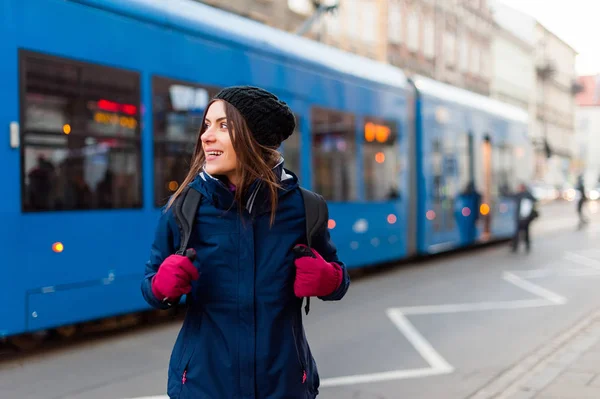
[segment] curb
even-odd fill
[[[600,311],[594,311],[582,319],[574,325],[503,373],[473,394],[466,398],[471,399],[505,399],[510,398],[527,399],[532,398],[536,395],[555,379],[581,356],[585,352],[596,343],[600,342]]]

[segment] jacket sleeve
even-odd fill
[[[345,264],[338,259],[337,250],[333,242],[332,242],[328,228],[325,226],[321,233],[313,238],[312,246],[327,262],[334,263],[340,266],[343,274],[342,282],[334,292],[326,296],[320,296],[319,299],[326,301],[333,301],[340,300],[345,296],[350,284],[350,279]]]
[[[165,211],[163,207],[156,230],[154,240],[151,247],[150,256],[145,267],[145,274],[141,286],[142,295],[148,304],[157,309],[167,309],[171,307],[173,303],[162,302],[153,294],[151,284],[153,278],[158,271],[159,267],[168,256],[176,252],[176,248],[178,248],[180,239],[177,226],[171,210]]]

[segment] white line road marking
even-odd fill
[[[454,369],[430,344],[418,331],[408,319],[399,311],[392,309],[388,309],[386,312],[388,316],[396,326],[400,330],[419,353],[429,364],[434,369],[443,373],[452,372]]]
[[[385,310],[388,316],[396,326],[405,336],[415,349],[431,366],[430,368],[411,369],[399,370],[382,373],[357,375],[323,379],[321,386],[330,386],[349,385],[387,380],[395,380],[411,378],[417,378],[452,373],[454,369],[413,326],[408,320],[406,316],[411,315],[425,315],[479,311],[521,309],[563,305],[568,302],[566,298],[545,288],[526,280],[526,278],[540,278],[554,276],[591,276],[600,275],[600,261],[572,253],[566,253],[564,258],[580,265],[589,267],[585,269],[536,269],[521,271],[505,271],[502,276],[504,280],[538,297],[537,299],[505,301],[449,304],[392,308]]]
[[[590,270],[570,269],[572,270],[567,270],[561,273],[559,273],[559,276],[570,277],[574,277],[595,276],[600,276],[600,271],[596,270]]]
[[[431,368],[422,368],[420,369],[409,369],[369,374],[363,374],[332,378],[321,380],[320,388],[329,387],[352,385],[360,384],[404,379],[413,378],[420,378],[450,373],[449,371],[439,370]]]
[[[129,399],[169,399],[168,395],[161,395],[159,396],[152,396],[144,397],[126,398]]]
[[[410,315],[426,315],[495,310],[507,310],[564,305],[568,300],[560,295],[527,280],[536,278],[561,277],[600,276],[600,261],[586,256],[571,252],[565,252],[563,259],[585,267],[580,269],[566,268],[557,268],[535,269],[503,272],[502,279],[538,297],[534,299],[503,301],[496,301],[403,307],[390,308],[385,311],[392,322],[430,366],[429,368],[404,369],[376,373],[345,376],[321,379],[320,387],[330,387],[415,378],[419,378],[442,375],[451,373],[456,369],[440,355],[406,317]],[[168,399],[168,395],[136,398],[133,399]]]
[[[560,270],[549,268],[545,269],[536,269],[517,271],[510,272],[514,274],[521,278],[526,279],[545,278],[558,273]]]
[[[391,308],[406,315],[428,315],[435,314],[456,313],[477,311],[494,310],[504,310],[526,308],[531,308],[555,305],[555,303],[548,302],[546,299],[532,299],[528,300],[521,300],[505,301],[489,302],[463,303],[439,305],[435,305],[408,307]]]
[[[570,252],[566,252],[563,257],[564,259],[593,269],[600,270],[600,261],[578,254]]]
[[[551,276],[562,277],[570,277],[593,276],[600,276],[600,270],[591,269],[587,268],[585,269],[579,268],[577,269],[567,268],[565,269],[536,269],[524,271],[512,271],[512,273],[523,279],[529,279],[546,278]]]
[[[559,295],[528,281],[521,278],[510,272],[503,272],[503,279],[509,282],[522,289],[540,297],[556,304],[563,304],[567,302],[567,299]]]

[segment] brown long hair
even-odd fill
[[[202,125],[199,132],[193,155],[191,159],[189,171],[183,182],[169,200],[166,209],[168,210],[176,199],[180,196],[182,192],[200,172],[205,162],[205,154],[203,150],[201,137],[206,129],[204,121],[210,106],[216,101],[223,101],[229,128],[229,133],[232,144],[237,157],[238,185],[235,192],[235,200],[241,213],[244,207],[243,200],[251,184],[257,179],[261,180],[268,190],[271,209],[270,225],[273,225],[277,208],[279,183],[273,169],[280,157],[279,152],[274,148],[263,146],[256,141],[244,118],[234,106],[223,100],[213,100],[207,105],[202,118]]]

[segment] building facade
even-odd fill
[[[334,12],[324,14],[321,18],[315,19],[304,36],[359,55],[385,62],[386,28],[386,4],[388,0],[318,0],[317,4],[330,5],[340,4]],[[263,23],[276,28],[290,32],[297,32],[307,20],[315,14],[316,9],[314,0],[195,0]]]
[[[577,142],[575,135],[575,91],[577,78],[575,64],[577,52],[569,45],[537,21],[535,31],[536,49],[535,53],[537,78],[536,83],[536,122],[537,126],[533,131],[533,141],[536,146],[536,177],[556,186],[560,186],[568,181],[573,181],[576,173],[573,162],[573,156],[576,152]]]
[[[532,17],[506,6],[499,1],[489,3],[494,16],[495,26],[491,47],[492,73],[490,88],[490,97],[521,108],[529,114],[529,126],[530,142],[533,138],[532,133],[537,127],[536,119],[537,115],[536,110],[537,101],[536,90],[535,30],[536,22]],[[532,145],[524,149],[530,162],[519,167],[517,171],[519,181],[532,181],[535,174],[535,153]]]
[[[576,96],[576,123],[577,147],[575,155],[580,162],[577,166],[577,170],[583,174],[586,182],[586,187],[590,189],[599,185],[600,181],[600,79],[600,75],[593,76],[583,76],[579,77],[578,81],[583,90]]]
[[[328,13],[322,18],[315,22],[312,28],[305,36],[341,49],[366,57],[380,61],[385,62],[385,4],[388,0],[322,0],[322,4],[339,4],[338,8],[332,13]],[[290,0],[289,4],[312,3],[312,0]],[[307,15],[314,13],[314,7],[305,7]]]
[[[575,65],[575,50],[531,17],[504,6],[496,0],[209,0],[202,0],[204,3],[233,12],[289,32],[295,32],[315,14],[315,4],[338,5],[336,10],[315,20],[305,36],[348,51],[402,68],[407,75],[418,74],[513,104],[529,111],[531,140],[534,147],[532,178],[559,186],[573,177],[573,155],[577,147],[574,132],[575,115],[574,84],[576,80]]]
[[[498,1],[494,1],[491,5],[496,25],[491,45],[492,73],[490,92],[492,97],[527,110],[535,111],[536,97],[535,31],[536,22],[533,18],[504,5]],[[531,116],[536,116],[534,111]]]
[[[192,0],[201,2],[211,6],[225,10],[285,31],[294,31],[300,27],[304,22],[309,14],[305,11],[306,7],[302,7],[303,0],[298,1],[290,0]],[[300,8],[293,3],[301,3]]]
[[[325,15],[314,22],[305,36],[347,51],[400,67],[409,75],[419,74],[489,96],[492,73],[491,46],[494,30],[494,23],[488,0],[318,0],[322,4],[329,5],[338,4],[336,11]],[[315,2],[311,0],[201,0],[206,4],[239,14],[289,32],[294,32],[315,13]]]
[[[487,0],[387,0],[382,3],[387,20],[387,44],[385,48],[385,61],[402,68],[409,74],[413,73],[422,75],[485,95],[490,93],[491,67],[491,46],[494,22]]]

